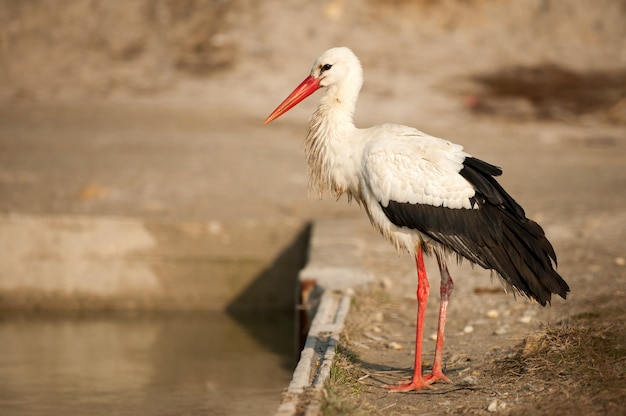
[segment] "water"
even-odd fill
[[[4,316],[0,321],[0,407],[2,415],[246,415],[272,414],[278,406],[281,392],[288,384],[295,362],[293,328],[293,317],[289,315],[247,316],[234,318],[222,313],[199,313],[195,314],[90,316],[86,317]]]

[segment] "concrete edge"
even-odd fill
[[[293,377],[286,391],[283,395],[283,399],[277,411],[275,416],[290,416],[299,415],[314,416],[319,414],[321,395],[324,383],[329,376],[336,350],[352,298],[350,295],[327,292],[322,295],[318,310],[314,319],[299,361],[294,372]]]
[[[308,263],[298,276],[299,286],[300,308],[305,311],[305,316],[313,316],[299,361],[294,371],[292,379],[274,416],[318,416],[321,410],[323,386],[330,374],[340,336],[344,328],[355,288],[365,285],[372,280],[372,276],[363,269],[362,262],[363,243],[356,231],[357,223],[347,220],[325,220],[314,223],[312,228]]]
[[[0,311],[130,311],[181,311],[230,310],[235,311],[280,310],[285,311],[293,308],[295,285],[292,278],[302,267],[309,242],[309,225],[299,220],[250,219],[239,221],[191,221],[96,215],[41,215],[18,213],[0,213]]]

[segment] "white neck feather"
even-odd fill
[[[321,198],[324,190],[329,189],[331,194],[338,198],[344,193],[348,192],[348,199],[358,190],[358,184],[351,183],[355,177],[352,173],[351,161],[357,156],[359,146],[355,147],[353,142],[356,129],[353,122],[353,116],[358,90],[352,92],[340,89],[336,85],[332,85],[328,89],[310,120],[308,132],[305,143],[305,153],[308,164],[309,176],[309,194],[316,194]]]

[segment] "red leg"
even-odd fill
[[[403,392],[415,390],[419,390],[425,387],[429,387],[429,384],[424,378],[422,374],[422,343],[423,337],[424,317],[426,309],[426,305],[430,289],[426,273],[421,246],[418,245],[417,250],[416,259],[418,283],[417,284],[417,326],[416,331],[415,354],[414,372],[411,381],[402,383],[395,385],[383,385],[391,392]]]
[[[441,297],[438,324],[436,344],[433,367],[431,374],[426,376],[425,379],[428,384],[441,380],[450,383],[451,381],[442,373],[442,356],[447,309],[449,301],[454,285],[445,262],[437,254],[437,259],[441,275],[440,296]]]

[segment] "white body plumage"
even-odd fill
[[[419,231],[394,225],[384,213],[380,205],[387,207],[390,201],[439,206],[456,209],[473,209],[470,200],[475,194],[474,188],[459,173],[468,154],[464,153],[462,146],[426,134],[416,129],[401,125],[387,124],[361,129],[354,126],[353,115],[357,97],[362,84],[362,71],[358,59],[350,51],[349,58],[353,61],[348,68],[352,71],[338,89],[337,84],[331,84],[311,118],[305,145],[305,152],[309,169],[309,190],[321,197],[325,189],[338,198],[345,193],[349,199],[354,198],[364,207],[373,225],[398,249],[414,254],[416,244],[431,241]],[[333,61],[333,54],[345,54],[345,48],[334,48],[322,55],[313,66],[310,76],[320,76],[321,62]]]
[[[418,130],[400,125],[387,124],[365,129],[359,129],[353,126],[345,129],[340,137],[331,137],[316,117],[324,119],[323,112],[318,110],[312,119],[305,149],[309,165],[310,191],[315,192],[321,197],[325,189],[337,198],[344,194],[354,199],[365,208],[371,222],[396,248],[414,254],[416,245],[422,242],[431,243],[430,239],[418,231],[393,224],[382,210],[382,206],[387,207],[390,201],[413,204],[420,204],[457,209],[473,209],[470,200],[475,194],[475,189],[459,173],[463,166],[462,162],[469,155],[464,152],[462,146],[426,134]]]

